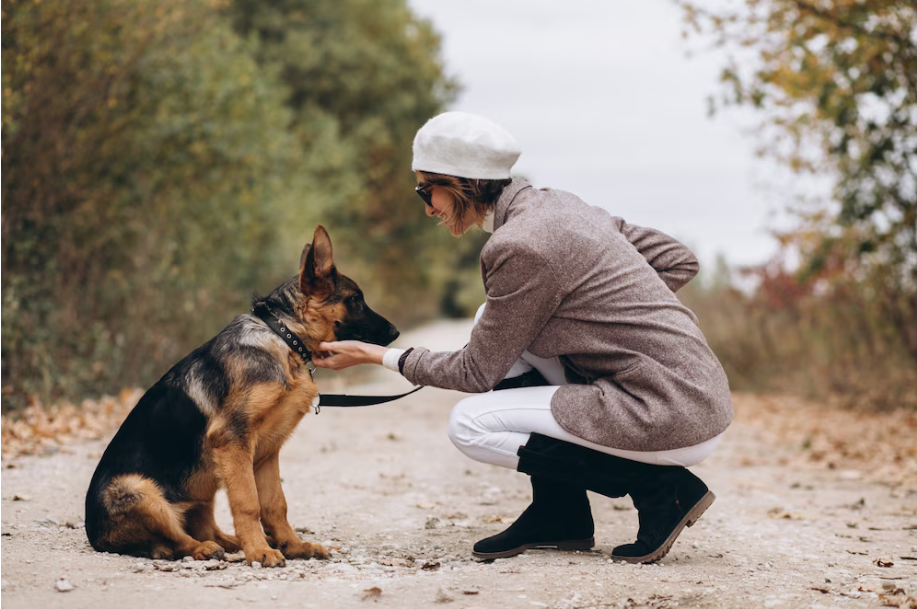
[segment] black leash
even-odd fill
[[[252,309],[252,314],[260,319],[287,344],[290,349],[301,357],[305,363],[313,380],[315,375],[316,367],[307,348],[301,338],[283,324],[279,320],[265,304],[260,304]],[[321,407],[360,407],[387,403],[411,395],[424,387],[420,386],[408,392],[392,396],[374,396],[338,394],[319,394],[319,401],[313,404],[313,408],[316,414],[320,413]]]

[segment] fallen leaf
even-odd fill
[[[26,495],[14,494],[12,498],[12,501],[30,501],[31,497]]]
[[[917,599],[906,595],[905,591],[899,588],[892,592],[885,594],[879,594],[878,598],[884,607],[896,607],[900,609],[917,609]]]
[[[378,587],[374,587],[364,590],[362,595],[361,600],[366,601],[371,599],[376,600],[382,596],[382,590]]]
[[[769,510],[766,514],[771,518],[777,519],[800,520],[805,519],[801,514],[789,512],[778,507],[776,507]]]
[[[441,565],[439,562],[434,561],[430,561],[424,563],[421,568],[426,571],[434,571],[439,569]]]
[[[885,568],[889,568],[894,566],[894,562],[889,558],[877,558],[872,562],[879,567]]]

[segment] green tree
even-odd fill
[[[305,188],[296,171],[300,156],[288,130],[290,117],[277,86],[221,14],[203,0],[61,0],[42,3],[3,1],[3,68],[2,145],[3,324],[2,333],[4,407],[21,402],[25,394],[77,396],[115,390],[127,384],[149,381],[245,307],[246,293],[278,274],[277,220]],[[296,262],[294,253],[282,265],[289,272]]]
[[[912,280],[917,279],[917,120],[917,4],[910,0],[744,0],[736,9],[706,10],[698,2],[680,1],[689,29],[712,37],[731,54],[721,78],[726,87],[719,103],[746,105],[760,110],[765,115],[763,150],[785,162],[794,171],[826,176],[833,182],[833,205],[827,209],[830,220],[860,242],[859,253],[882,252],[875,260],[881,264],[906,266]]]
[[[403,0],[280,0],[268,3],[255,0],[233,0],[228,10],[238,33],[257,39],[259,64],[279,73],[288,91],[287,104],[294,114],[293,128],[307,161],[304,166],[313,183],[321,185],[322,220],[328,227],[337,250],[342,252],[348,271],[359,278],[378,307],[402,321],[436,313],[445,283],[460,259],[462,248],[424,215],[422,206],[412,190],[417,183],[410,169],[413,134],[425,121],[443,110],[456,91],[456,84],[444,74],[440,56],[440,40],[430,23],[414,16]]]
[[[792,229],[779,234],[780,251],[770,262],[752,271],[759,284],[753,295],[719,287],[698,300],[700,310],[710,305],[714,314],[699,310],[701,320],[714,327],[712,345],[727,359],[733,381],[751,388],[794,388],[820,395],[845,394],[846,401],[888,408],[917,404],[914,388],[917,376],[917,3],[907,0],[744,0],[731,8],[706,9],[697,1],[680,0],[688,30],[712,39],[730,55],[722,72],[723,94],[713,101],[713,109],[736,105],[754,108],[761,114],[761,152],[782,161],[793,172],[827,181],[832,187],[826,201],[802,197],[794,203],[800,222]],[[799,258],[800,264],[787,264],[787,258]]]

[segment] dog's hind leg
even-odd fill
[[[224,533],[216,523],[214,515],[214,501],[208,503],[197,505],[185,512],[185,530],[195,539],[214,542],[221,546],[226,552],[234,553],[241,549],[241,545],[237,537]]]
[[[279,453],[275,453],[257,465],[255,472],[255,478],[260,506],[260,514],[262,525],[269,540],[288,558],[313,558],[326,559],[331,556],[323,546],[301,541],[287,520],[287,505],[282,488],[279,467]]]
[[[114,552],[125,548],[147,547],[154,558],[179,558],[192,555],[197,561],[222,557],[223,549],[213,541],[198,541],[186,533],[183,526],[182,510],[167,500],[155,482],[138,474],[127,474],[115,478],[104,491],[103,502],[111,517],[108,533],[105,542]]]

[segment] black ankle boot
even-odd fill
[[[666,555],[685,526],[691,527],[715,500],[715,496],[700,479],[683,467],[665,467],[654,476],[649,476],[631,489],[630,494],[638,511],[639,529],[635,543],[618,546],[612,552],[612,558],[631,563],[650,563],[658,561]]]
[[[533,501],[512,525],[501,533],[476,542],[472,554],[479,559],[489,560],[514,556],[532,548],[549,547],[561,550],[587,550],[594,546],[594,525],[585,489],[579,488],[560,482],[532,475]]]
[[[533,476],[541,476],[571,484],[614,498],[630,494],[638,511],[640,526],[637,543],[616,547],[611,557],[629,562],[654,562],[665,556],[684,527],[692,525],[714,501],[715,497],[701,480],[683,467],[646,464],[606,454],[581,446],[533,433],[526,445],[519,449],[519,470]]]

